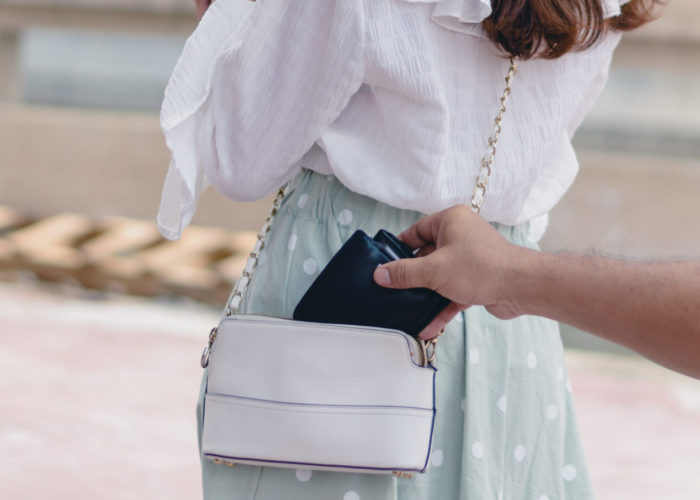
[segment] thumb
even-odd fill
[[[400,289],[426,287],[430,288],[431,275],[429,263],[430,257],[418,257],[416,258],[406,258],[398,260],[379,266],[374,273],[374,280],[378,285],[389,288],[396,288]]]

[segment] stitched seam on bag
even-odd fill
[[[276,413],[289,413],[306,414],[329,415],[329,414],[336,415],[375,416],[400,416],[424,419],[429,420],[433,417],[429,415],[415,415],[407,413],[391,412],[330,412],[308,411],[296,411],[285,409],[280,409],[265,407],[259,407],[251,405],[239,404],[234,404],[234,406],[245,407],[249,407],[258,410]]]
[[[232,459],[244,464],[248,462],[252,465],[258,465],[262,463],[287,464],[292,464],[310,466],[318,466],[320,470],[335,471],[333,470],[368,471],[389,471],[396,470],[413,471],[421,473],[426,469],[416,468],[390,467],[376,467],[360,465],[325,464],[321,463],[296,461],[292,461],[265,459],[260,459],[252,457],[240,457],[215,453],[205,453],[204,457],[218,457],[226,459]]]
[[[388,409],[412,410],[423,411],[433,411],[434,407],[407,406],[403,405],[388,405],[354,404],[331,404],[309,403],[302,403],[288,402],[276,400],[270,400],[234,395],[212,392],[207,392],[206,395],[212,397],[216,400],[222,401],[229,400],[233,403],[236,401],[244,402],[248,402],[252,404],[296,406],[302,408],[346,408],[350,409],[359,408]]]
[[[371,409],[367,409],[360,407],[354,411],[342,411],[335,407],[330,407],[314,406],[316,410],[324,409],[326,411],[316,411],[293,404],[279,403],[258,404],[238,401],[233,401],[224,396],[217,396],[213,394],[208,394],[209,404],[219,403],[233,406],[250,408],[258,410],[269,411],[279,413],[320,414],[326,415],[330,414],[343,415],[355,415],[404,416],[427,419],[432,419],[432,409],[420,409],[408,408],[402,412],[395,408],[390,411],[379,411],[376,406]]]

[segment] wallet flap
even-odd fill
[[[397,329],[415,337],[424,329],[437,314],[449,304],[449,300],[426,288],[418,288],[402,290],[381,287],[374,282],[373,273],[377,266],[393,260],[391,253],[413,257],[409,248],[386,231],[381,231],[372,239],[362,231],[358,229],[333,257],[319,275],[298,304],[293,315],[293,319],[306,321],[360,325]]]
[[[410,247],[386,230],[379,230],[376,234],[373,239],[377,244],[382,246],[390,255],[391,260],[398,260],[404,258],[408,258],[415,257]]]

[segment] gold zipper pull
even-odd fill
[[[416,345],[417,344],[420,356],[420,366],[422,367],[426,367],[427,357],[426,342],[420,339],[417,339]]]

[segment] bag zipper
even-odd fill
[[[413,346],[413,350],[409,349],[413,361],[416,362],[414,358],[413,352],[417,353],[418,357],[417,364],[421,367],[427,367],[432,360],[428,352],[427,342],[419,340],[404,332],[396,330],[408,339],[409,343]],[[200,364],[202,368],[206,368],[208,365],[210,352],[217,335],[217,327],[215,327],[210,330],[209,338],[201,357]],[[262,320],[267,319],[264,315],[256,315]],[[271,319],[280,319],[273,317],[268,317]]]

